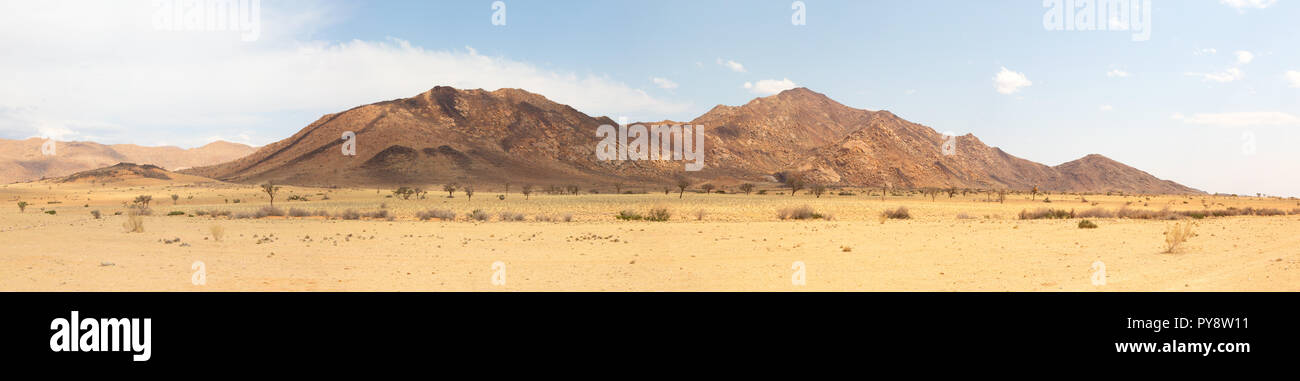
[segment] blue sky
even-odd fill
[[[287,137],[324,114],[382,100],[411,96],[437,85],[476,88],[520,87],[593,114],[642,120],[690,120],[718,104],[737,105],[792,85],[807,87],[853,107],[892,112],[942,132],[971,133],[1018,156],[1053,166],[1096,152],[1163,177],[1212,192],[1300,196],[1300,69],[1300,9],[1295,2],[1264,0],[1152,0],[1150,39],[1134,42],[1135,31],[1063,31],[1044,28],[1044,1],[805,1],[806,25],[792,25],[792,1],[506,1],[505,25],[493,25],[492,1],[261,1],[258,39],[247,42],[238,30],[159,30],[156,3],[145,2],[5,1],[0,18],[0,69],[14,75],[0,80],[0,138],[51,136],[65,140],[197,146],[216,138],[262,145]]]

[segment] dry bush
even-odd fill
[[[571,213],[566,213],[563,217],[563,221],[566,222],[572,222],[573,218],[573,214]]]
[[[490,215],[484,211],[480,209],[475,209],[477,210],[472,211],[470,215],[470,219],[477,221],[487,221],[490,219]]]
[[[1024,220],[1049,219],[1070,219],[1075,217],[1075,214],[1073,210],[1070,211],[1044,208],[1040,208],[1033,211],[1022,210],[1019,215],[1019,219]]]
[[[507,222],[513,221],[517,222],[520,221],[524,221],[526,217],[524,214],[507,211],[503,211],[498,214],[499,221]]]
[[[266,206],[261,208],[254,214],[255,218],[264,218],[269,216],[273,216],[280,217],[285,216],[285,212],[283,210],[270,206]]]
[[[308,217],[312,214],[310,212],[304,209],[294,208],[290,208],[288,215],[291,217]]]
[[[446,221],[454,220],[456,216],[456,213],[446,210],[439,210],[429,210],[417,212],[416,217],[422,221],[425,221],[435,219]]]
[[[645,218],[648,221],[652,221],[661,222],[670,220],[671,216],[671,212],[667,208],[663,207],[653,207],[650,211]]]
[[[220,241],[223,239],[225,232],[225,228],[222,226],[214,224],[209,226],[209,230],[212,237],[214,241]]]
[[[359,220],[362,214],[354,209],[348,209],[336,215],[337,217],[345,220]]]
[[[910,212],[905,206],[901,206],[893,210],[887,209],[881,213],[882,220],[893,219],[911,219]]]
[[[1115,218],[1116,214],[1109,210],[1102,208],[1093,208],[1076,213],[1075,217],[1082,218]]]
[[[93,210],[90,212],[94,219],[100,219],[101,217],[101,212],[98,210]]]
[[[1078,225],[1078,228],[1083,229],[1095,229],[1099,226],[1089,220],[1084,219],[1086,220],[1081,220]]]
[[[957,214],[957,219],[964,220],[970,219],[974,219],[974,217],[973,217],[968,214],[964,212]]]
[[[696,218],[697,221],[702,221],[707,214],[705,210],[701,209],[697,210],[694,214]]]
[[[391,219],[389,211],[385,209],[363,214],[364,217],[372,219]]]
[[[124,223],[124,227],[128,233],[144,233],[144,221],[143,216],[135,211],[132,211],[128,213],[126,222]]]
[[[635,211],[629,210],[625,210],[618,212],[615,217],[619,220],[630,221],[637,221],[645,219],[640,213]]]
[[[777,215],[780,220],[796,220],[821,219],[825,217],[824,215],[819,213],[814,209],[807,205],[796,207],[788,207],[779,209]]]
[[[1179,223],[1175,223],[1169,226],[1164,234],[1165,235],[1166,247],[1165,253],[1173,253],[1185,242],[1189,239],[1196,236],[1193,230],[1195,222],[1188,222],[1185,224]]]

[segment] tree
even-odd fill
[[[152,196],[146,195],[139,195],[134,199],[132,203],[140,205],[142,207],[147,208],[152,200]]]
[[[30,204],[24,201],[19,201],[17,204],[17,205],[20,209],[20,213],[21,213],[25,212],[25,208]]]
[[[176,194],[173,194],[170,196],[173,201],[173,204],[176,205],[179,198],[180,197]]]
[[[1003,189],[998,191],[998,201],[1000,204],[1004,204],[1007,192],[1007,191]]]
[[[810,191],[814,194],[816,198],[819,198],[826,192],[827,188],[826,186],[819,184],[815,184],[810,187]]]
[[[958,192],[957,188],[953,187],[948,190],[949,199],[950,198],[954,198],[957,192]]]
[[[443,190],[449,193],[448,199],[449,198],[453,198],[454,196],[454,192],[457,190],[458,186],[456,183],[449,183],[451,184],[446,184],[443,186]]]
[[[527,184],[522,187],[522,194],[525,196],[526,200],[530,198],[529,197],[533,191],[533,185],[529,184]]]
[[[1034,185],[1032,189],[1032,199],[1035,200],[1036,200],[1036,196],[1039,192],[1039,189],[1037,185]]]
[[[803,190],[806,186],[804,180],[798,177],[791,177],[786,180],[786,185],[791,188],[791,196],[794,196],[798,191]]]
[[[268,182],[261,185],[262,191],[268,194],[270,200],[270,204],[273,208],[274,204],[275,193],[281,188],[274,185],[273,182]]]
[[[748,195],[752,192],[755,187],[755,185],[751,183],[744,183],[739,186],[739,189],[742,191],[747,195]]]
[[[706,183],[701,186],[701,190],[705,190],[706,194],[710,194],[712,190],[716,189],[716,186],[710,183]]]
[[[614,184],[614,186],[616,190],[615,194],[622,194],[622,189],[624,185],[623,183],[619,182],[618,182]]]
[[[676,182],[676,185],[679,189],[679,200],[684,196],[684,190],[688,188],[692,185],[689,179],[683,177],[679,177]]]
[[[474,190],[472,186],[465,186],[463,190],[467,197],[467,199],[472,199],[473,193],[474,195]]]

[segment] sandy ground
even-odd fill
[[[1300,291],[1300,216],[1213,218],[1197,221],[1196,235],[1174,254],[1163,254],[1167,221],[1097,219],[1098,230],[1077,229],[1078,220],[1016,220],[1020,210],[1047,207],[1083,210],[1097,206],[1115,209],[1131,202],[1134,208],[1200,210],[1203,201],[1214,208],[1246,206],[1300,209],[1297,200],[1185,196],[1086,196],[1054,195],[1051,205],[1014,194],[1003,204],[985,201],[985,195],[925,197],[814,196],[685,194],[593,195],[535,195],[527,201],[516,191],[499,201],[499,191],[481,191],[471,199],[432,191],[425,200],[395,200],[387,190],[286,188],[277,195],[278,208],[375,211],[383,204],[396,219],[350,221],[315,218],[217,219],[188,215],[198,210],[252,211],[268,203],[251,185],[147,185],[143,186],[33,183],[0,186],[0,291]],[[125,233],[125,203],[140,194],[152,195],[154,215],[146,218],[144,233]],[[667,207],[675,214],[670,222],[616,221],[614,214],[627,208],[644,212],[653,206]],[[805,204],[835,217],[832,221],[780,221],[776,210]],[[415,220],[416,210],[451,209],[462,216],[453,222]],[[879,222],[879,211],[899,206],[910,207],[914,219]],[[497,222],[499,210],[528,214],[528,222]],[[477,208],[493,215],[489,222],[466,222],[464,215]],[[534,222],[534,215],[573,216],[572,222]],[[1093,285],[1098,261],[1105,265],[1105,285]],[[221,241],[214,240],[210,228],[216,224],[226,230]],[[284,201],[293,194],[306,196],[313,201]],[[22,214],[15,205],[19,199],[31,203]],[[92,218],[90,210],[101,210],[103,219]],[[166,216],[173,209],[187,215]],[[806,285],[794,284],[801,273]],[[174,206],[169,194],[180,196]]]

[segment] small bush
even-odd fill
[[[93,219],[100,219],[101,217],[101,212],[98,210],[93,210],[89,213],[95,218]]]
[[[1078,225],[1078,228],[1083,229],[1095,229],[1099,226],[1094,223],[1090,221],[1085,219],[1086,220],[1081,220]]]
[[[1079,218],[1113,218],[1117,215],[1115,213],[1109,210],[1102,208],[1092,208],[1078,213],[1077,212],[1075,216]]]
[[[782,220],[791,220],[821,219],[825,217],[816,211],[811,207],[807,205],[804,205],[799,207],[788,207],[778,210],[778,218]]]
[[[1019,215],[1019,219],[1024,220],[1047,219],[1070,219],[1075,217],[1075,214],[1073,210],[1069,211],[1055,209],[1041,208],[1033,211],[1023,210]]]
[[[573,214],[571,213],[566,213],[563,217],[563,221],[566,222],[572,222],[573,218]]]
[[[354,209],[347,209],[336,216],[344,220],[359,220],[361,217],[361,213],[360,213]]]
[[[963,220],[974,219],[974,217],[973,217],[968,214],[964,212],[957,214],[957,219]]]
[[[294,208],[291,207],[288,213],[289,216],[299,218],[304,217],[308,217],[312,214],[310,212],[304,209]]]
[[[490,215],[484,211],[480,209],[473,210],[470,215],[470,218],[475,221],[487,221],[490,219]]]
[[[650,221],[660,222],[669,221],[671,217],[671,212],[667,208],[661,207],[656,207],[651,209],[649,213],[645,218],[645,220]]]
[[[446,210],[427,210],[425,211],[417,212],[416,216],[419,220],[424,221],[435,219],[446,221],[450,221],[455,219],[456,213]]]
[[[217,225],[209,225],[209,231],[212,236],[214,241],[218,241],[218,242],[222,240],[224,236],[225,230],[223,226]]]
[[[55,215],[58,213],[54,210],[48,210],[43,213],[45,213],[51,215]]]
[[[377,211],[363,214],[364,217],[372,219],[391,219],[389,211],[385,209],[382,209]]]
[[[694,213],[697,221],[702,221],[707,214],[706,211],[701,209],[702,210],[698,210]]]
[[[259,209],[255,214],[255,218],[264,218],[269,216],[273,216],[280,217],[285,216],[285,212],[283,210],[270,206],[266,206]]]
[[[637,221],[645,219],[640,213],[630,210],[623,210],[616,215],[616,219],[620,220],[629,221]]]
[[[185,215],[186,213],[182,211],[172,211],[168,213],[167,216],[172,216]]]
[[[1185,242],[1190,238],[1196,236],[1193,230],[1195,222],[1187,222],[1186,224],[1176,223],[1168,227],[1165,233],[1166,247],[1165,253],[1173,253]]]
[[[127,220],[124,224],[124,229],[125,227],[127,233],[144,233],[144,221],[143,216],[133,211],[134,212],[128,213]]]
[[[910,212],[905,206],[901,206],[897,208],[892,210],[887,209],[881,214],[882,218],[882,221],[888,219],[898,219],[902,220],[911,219]]]
[[[520,221],[524,221],[526,217],[524,214],[511,212],[507,211],[503,211],[498,214],[499,220],[505,222],[515,221],[516,222]]]

